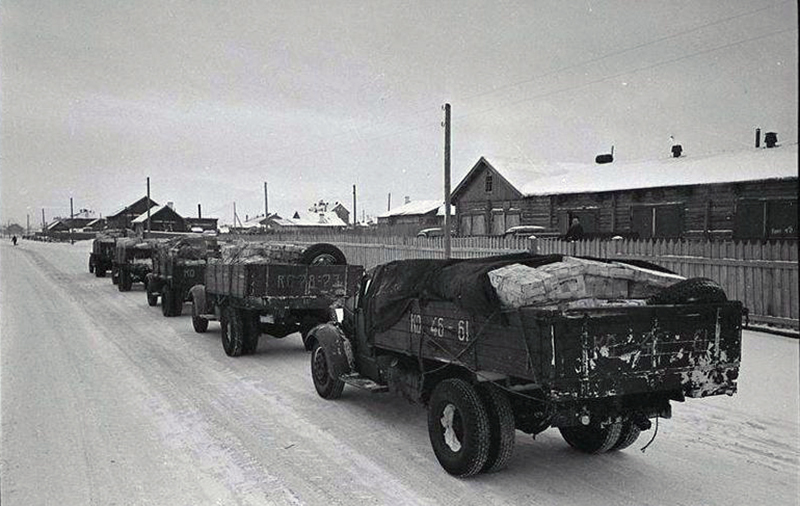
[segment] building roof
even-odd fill
[[[141,202],[146,201],[147,197],[146,195],[139,199],[129,205],[116,210],[116,211],[107,215],[106,218],[114,218],[118,216],[124,212],[134,207]],[[151,208],[159,205],[155,201],[151,199]]]
[[[378,215],[378,218],[386,218],[396,216],[407,216],[424,215],[436,211],[436,216],[444,216],[444,203],[440,200],[422,200],[420,201],[413,201]],[[451,215],[455,215],[455,210],[451,205]]]
[[[699,156],[666,157],[662,159],[636,162],[602,164],[562,164],[543,169],[533,168],[526,170],[518,165],[509,168],[499,163],[490,164],[511,183],[524,196],[540,196],[558,194],[599,192],[677,186],[726,183],[778,179],[796,178],[798,173],[798,148],[795,144],[768,149],[753,149],[745,151]]]
[[[167,205],[163,205],[157,206],[158,205],[150,207],[150,215],[151,217],[156,214],[163,211],[165,208],[173,210]],[[146,211],[131,221],[132,224],[142,223],[146,223],[148,217],[148,213]]]
[[[277,217],[270,220],[279,225],[286,227],[345,227],[348,225],[333,211],[326,211],[328,212],[314,213],[309,212],[305,213],[296,212],[292,218],[283,218]]]

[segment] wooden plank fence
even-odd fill
[[[571,242],[555,239],[504,238],[500,237],[465,237],[452,239],[452,252],[454,258],[473,258],[524,251],[546,254],[554,253],[610,259],[633,259],[649,261],[667,268],[685,277],[706,277],[718,282],[725,290],[729,299],[742,301],[750,311],[750,321],[796,328],[800,328],[800,296],[798,292],[798,242],[786,241],[767,243],[741,242],[662,240],[592,240]],[[276,235],[234,236],[246,240],[263,240],[301,244],[324,242],[334,244],[344,252],[350,263],[363,265],[367,269],[393,260],[421,258],[444,258],[444,238],[388,237],[342,234],[330,235],[280,234]]]

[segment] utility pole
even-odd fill
[[[46,227],[45,212],[44,208],[41,209],[42,213],[42,233],[45,234],[46,232]]]
[[[356,226],[358,221],[357,218],[357,206],[356,208],[357,200],[356,190],[356,186],[354,183],[353,188],[353,222],[354,230]]]
[[[264,219],[266,220],[269,216],[269,196],[267,193],[267,183],[268,182],[264,181]]]
[[[388,211],[392,210],[391,209],[391,193],[388,193],[387,210]]]
[[[147,220],[146,233],[145,237],[149,237],[151,230],[151,215],[150,210],[151,206],[150,189],[150,179],[148,175],[147,180]]]
[[[70,244],[74,244],[72,233],[72,229],[74,216],[73,209],[73,199],[74,198],[70,197],[70,221],[69,228]]]
[[[451,180],[450,153],[451,147],[450,143],[451,133],[451,113],[450,104],[447,103],[444,105],[445,117],[444,127],[445,131],[444,166],[444,192],[445,204],[444,229],[445,258],[451,258],[451,239],[450,192]]]
[[[26,230],[27,235],[30,236],[30,215],[29,212],[26,216],[27,221]]]

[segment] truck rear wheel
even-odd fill
[[[250,355],[256,352],[260,336],[260,321],[259,316],[256,312],[250,311],[240,311],[243,319],[243,355]]]
[[[622,422],[622,429],[619,437],[616,443],[611,447],[609,451],[617,451],[626,449],[634,443],[638,438],[642,430],[634,423],[630,420],[626,420]]]
[[[428,408],[428,427],[430,440],[436,457],[440,464],[449,474],[461,477],[467,477],[479,473],[484,467],[489,456],[491,437],[489,417],[479,394],[471,384],[461,379],[448,379],[439,383],[433,391]]]
[[[488,458],[481,471],[486,472],[493,472],[498,471],[506,467],[513,454],[515,443],[515,421],[511,404],[506,393],[496,386],[490,383],[481,383],[477,388],[486,409],[489,421],[490,437],[490,442]]]
[[[226,354],[231,357],[236,357],[241,356],[244,350],[244,335],[243,322],[239,309],[228,307],[223,310],[220,318],[221,328],[221,336],[223,348]]]
[[[320,343],[315,341],[313,346],[313,350],[311,356],[311,370],[313,382],[316,390],[321,397],[327,399],[336,399],[340,397],[343,391],[344,383],[341,379],[331,377],[329,371],[327,359],[324,348]]]
[[[611,450],[619,440],[622,432],[622,422],[615,422],[602,427],[593,423],[587,426],[559,427],[563,439],[572,447],[582,452],[589,454],[599,454]]]
[[[152,283],[151,283],[146,287],[146,291],[147,301],[148,305],[152,307],[156,306],[158,303],[158,294],[154,294],[152,288]]]
[[[132,287],[132,282],[131,275],[128,271],[123,269],[118,271],[118,288],[120,292],[130,291]]]
[[[175,316],[173,311],[174,303],[173,299],[175,294],[168,284],[164,284],[162,288],[162,313],[164,317],[170,317]]]
[[[193,296],[192,301],[192,324],[195,332],[200,333],[204,333],[208,330],[209,321],[205,318],[200,316],[201,312],[201,308],[199,307],[199,303]]]

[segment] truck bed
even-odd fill
[[[553,401],[587,399],[661,391],[672,391],[692,398],[735,392],[741,351],[741,302],[707,304],[585,308],[560,311],[527,307],[499,312],[488,317],[471,314],[449,302],[433,301],[422,306],[415,299],[403,318],[386,331],[373,334],[375,347],[435,361],[457,363],[490,379],[501,375],[513,378],[516,383],[543,389]]]
[[[252,303],[261,302],[265,304],[280,300],[309,304],[325,308],[335,299],[351,296],[356,292],[363,273],[362,266],[346,265],[255,264],[211,262],[206,266],[205,281],[207,293],[219,296],[228,296],[246,299]]]

